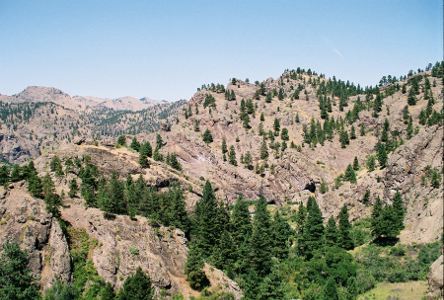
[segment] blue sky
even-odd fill
[[[324,74],[364,85],[375,85],[383,75],[399,76],[443,59],[443,1],[433,0],[409,1],[405,0],[297,1],[119,1],[70,0],[41,1],[0,0],[0,93],[9,95],[17,93],[31,85],[56,87],[71,95],[78,95],[115,98],[124,96],[143,97],[168,100],[189,99],[200,85],[212,82],[226,84],[231,77],[261,81],[269,77],[277,78],[285,69],[308,68]]]

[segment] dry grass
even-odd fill
[[[393,298],[390,299],[405,300],[420,300],[426,295],[427,291],[427,281],[411,281],[413,282],[399,283],[378,283],[376,287],[364,294],[359,296],[357,300],[387,300],[391,295]],[[398,298],[393,297],[395,296]]]

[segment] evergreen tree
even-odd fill
[[[271,222],[269,213],[266,207],[267,206],[265,198],[262,195],[257,202],[253,222],[253,229],[249,247],[249,256],[248,263],[249,267],[257,273],[259,277],[263,277],[268,274],[272,265],[271,252],[272,244],[270,228],[271,228]]]
[[[304,227],[303,238],[305,245],[306,249],[302,251],[309,259],[312,257],[313,251],[317,250],[321,248],[324,242],[323,238],[324,236],[324,228],[321,210],[320,210],[318,205],[315,199],[310,196],[309,199],[311,198],[310,206],[307,202],[307,207],[308,215],[307,220]]]
[[[151,282],[149,275],[142,271],[140,266],[136,269],[136,273],[133,275],[131,275],[126,278],[122,288],[118,294],[118,300],[132,300],[136,299],[143,300],[149,300],[153,299],[154,295],[154,288]]]
[[[208,280],[203,270],[202,270],[204,266],[204,262],[200,256],[199,251],[194,243],[192,243],[188,252],[184,272],[187,276],[187,280],[192,288],[196,290],[200,290],[204,288],[208,284]]]
[[[156,136],[156,148],[158,148],[160,150],[163,146],[163,140],[161,136],[159,136],[161,135],[157,133]]]
[[[141,146],[136,137],[134,135],[134,137],[130,145],[130,148],[136,150],[134,151],[139,151],[139,150]]]
[[[381,235],[381,224],[380,219],[382,208],[382,202],[379,196],[378,194],[375,204],[373,206],[371,217],[371,224],[372,232],[371,230],[372,236],[377,237]]]
[[[12,182],[16,182],[22,180],[22,168],[17,164],[16,163],[13,167],[13,168],[10,175],[10,179]]]
[[[147,153],[148,151],[147,147],[146,143],[148,143],[149,145],[149,142],[144,143],[141,148],[139,153],[139,157],[138,161],[141,167],[143,168],[147,168],[149,167],[149,163],[147,157],[148,157]]]
[[[102,288],[100,292],[100,300],[115,300],[116,296],[112,285],[108,282],[102,287]]]
[[[252,232],[252,227],[250,213],[248,209],[248,202],[244,200],[240,194],[234,206],[233,211],[231,215],[229,226],[233,240],[234,245],[240,246],[247,242]],[[236,256],[240,259],[242,258],[242,253],[240,253],[240,249],[238,247]]]
[[[283,260],[287,258],[288,256],[290,246],[289,244],[289,240],[291,233],[291,228],[287,221],[281,215],[278,210],[277,210],[274,216],[274,219],[272,223],[271,227],[273,242],[273,249],[272,249],[274,257],[279,258],[277,259]]]
[[[263,111],[260,116],[260,120],[261,122],[265,121],[265,117]]]
[[[153,154],[153,160],[156,161],[162,161],[164,160],[163,155],[159,152],[159,148],[156,146],[156,147]]]
[[[220,238],[219,242],[213,249],[213,253],[211,259],[215,267],[222,270],[226,271],[226,273],[230,274],[234,271],[232,270],[236,258],[234,248],[235,250],[235,246],[233,242],[233,239],[228,230],[224,230]]]
[[[358,296],[359,291],[357,282],[355,277],[349,277],[347,280],[347,299],[345,300],[356,300]]]
[[[407,125],[406,134],[407,132],[407,139],[411,140],[410,139],[412,138],[413,132],[412,116],[410,116],[409,121]]]
[[[367,163],[366,163],[368,171],[370,172],[374,171],[375,167],[375,156],[371,155],[368,159]]]
[[[252,169],[253,159],[251,154],[250,151],[247,151],[244,157],[244,162],[247,168],[251,170]]]
[[[4,166],[0,167],[0,185],[3,185],[8,184],[11,178],[10,177],[10,172],[8,167],[5,166],[7,165],[2,165]]]
[[[357,182],[356,178],[356,174],[351,164],[350,163],[347,167],[346,171],[345,172],[345,176],[344,174],[345,180],[346,180],[352,183],[356,183]]]
[[[224,155],[227,151],[228,152],[227,144],[225,140],[226,139],[223,139],[221,149],[222,147],[222,152]]]
[[[338,237],[338,245],[342,248],[346,250],[350,250],[354,249],[354,242],[351,235],[351,230],[352,226],[349,221],[349,216],[347,206],[344,204],[338,217],[339,218]]]
[[[33,197],[42,198],[43,196],[42,192],[43,190],[42,181],[40,177],[35,173],[37,172],[31,172],[29,176],[27,182],[28,180],[28,190],[31,194]]]
[[[182,167],[180,163],[177,159],[177,155],[175,153],[171,153],[170,155],[169,164],[171,167],[179,171],[182,171]]]
[[[352,124],[350,132],[350,139],[356,139],[356,135],[354,126]]]
[[[365,124],[363,123],[361,123],[360,131],[360,135],[363,136],[365,136]]]
[[[98,197],[98,205],[100,209],[106,213],[115,214],[125,213],[126,211],[124,204],[124,183],[118,180],[118,176],[114,171],[109,182],[109,183],[104,185],[103,187],[99,188]]]
[[[263,136],[263,139],[261,143],[260,150],[260,157],[261,159],[265,159],[268,158],[269,155],[268,150],[267,144],[265,138],[265,136]]]
[[[416,96],[416,92],[413,86],[412,86],[409,91],[408,98],[407,96],[407,101],[408,105],[413,106],[414,104],[415,106],[417,101]]]
[[[7,238],[6,241],[2,246],[2,253],[0,257],[0,299],[21,300],[30,300],[39,299],[38,285],[33,284],[33,277],[30,269],[28,265],[27,250],[21,250],[17,243],[10,243]]]
[[[359,169],[359,163],[357,157],[355,156],[353,163],[353,170],[358,171]]]
[[[379,144],[379,148],[377,145],[377,156],[379,164],[381,167],[382,168],[386,167],[386,165],[388,158],[385,145],[383,144]]]
[[[402,197],[399,191],[400,190],[397,190],[392,200],[393,202],[393,208],[396,214],[397,218],[397,222],[396,222],[400,231],[404,229],[404,223],[403,225],[405,214],[405,210],[402,203]]]
[[[122,146],[126,146],[126,139],[125,135],[121,135],[118,137],[117,144],[118,144]]]
[[[336,283],[333,277],[330,277],[326,282],[326,283],[323,288],[323,300],[339,300],[338,292]]]
[[[229,163],[235,166],[237,166],[237,163],[235,150],[233,144],[231,147],[230,145],[230,150],[228,154],[228,159]]]
[[[212,247],[217,244],[219,238],[221,233],[214,220],[217,220],[218,206],[210,181],[206,181],[205,186],[203,190],[202,197],[196,204],[194,214],[195,229],[196,245],[204,257],[209,257],[212,253]]]
[[[281,135],[281,139],[284,141],[288,141],[289,139],[288,133],[288,129],[286,128],[282,128]]]
[[[374,107],[373,105],[374,111],[374,115],[377,116],[380,111],[381,113],[382,109],[382,99],[381,94],[378,93],[374,102]]]
[[[285,291],[285,285],[284,280],[278,268],[274,268],[271,273],[267,276],[259,286],[259,296],[255,299],[262,300],[273,300],[284,299]]]
[[[370,195],[370,190],[366,190],[365,194],[364,194],[362,202],[367,205],[369,201]]]
[[[203,136],[203,141],[207,144],[213,142],[213,140],[210,130],[208,128],[204,131]]]
[[[280,120],[276,118],[274,120],[273,127],[276,137],[279,133],[280,129]]]
[[[328,221],[327,225],[325,229],[325,243],[327,247],[331,247],[338,246],[338,230],[336,224],[335,218],[332,216],[331,216]]]

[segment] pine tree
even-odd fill
[[[3,185],[8,184],[11,179],[10,177],[10,173],[9,169],[6,165],[2,165],[4,166],[0,167],[0,185]]]
[[[236,258],[235,255],[235,246],[233,242],[233,239],[231,235],[228,230],[224,230],[220,238],[219,242],[213,249],[213,253],[211,257],[211,260],[216,268],[221,269],[230,274],[233,270],[233,266]]]
[[[149,300],[153,299],[154,295],[154,288],[151,282],[149,275],[142,271],[140,266],[136,269],[136,273],[133,275],[131,275],[126,278],[122,288],[118,294],[118,300],[132,300],[136,299],[143,300]]]
[[[374,102],[374,107],[373,105],[374,111],[374,115],[377,116],[380,111],[381,113],[382,109],[382,98],[380,94],[378,93]]]
[[[182,167],[180,163],[177,159],[177,155],[175,153],[171,153],[170,155],[169,164],[171,167],[179,171],[182,171]]]
[[[40,299],[38,285],[33,283],[33,278],[28,259],[28,254],[26,250],[21,250],[17,243],[10,243],[7,238],[6,241],[2,246],[2,252],[0,258],[0,299],[23,300],[27,300]]]
[[[386,165],[388,158],[385,145],[383,144],[379,144],[379,148],[377,144],[377,156],[379,164],[381,167],[382,168],[386,167]]]
[[[356,300],[358,296],[359,292],[358,285],[355,277],[349,277],[347,280],[347,296],[346,300]]]
[[[287,221],[281,215],[278,210],[277,210],[274,216],[274,219],[272,223],[271,228],[273,236],[273,249],[272,249],[274,257],[275,257],[281,260],[286,259],[288,256],[290,246],[289,244],[289,240],[291,233],[291,228]]]
[[[237,163],[235,150],[233,144],[231,147],[230,145],[230,150],[228,154],[228,159],[229,163],[235,166],[237,166]]]
[[[275,132],[275,135],[278,135],[280,130],[280,122],[279,122],[280,120],[276,118],[274,120],[273,128]]]
[[[371,217],[371,230],[372,236],[376,237],[380,236],[382,231],[381,228],[381,224],[380,219],[382,208],[382,203],[380,198],[378,194],[375,204],[373,206]]]
[[[187,276],[187,280],[192,288],[196,290],[200,290],[204,288],[208,284],[208,280],[203,270],[202,270],[204,266],[204,262],[200,256],[199,251],[196,245],[192,243],[188,252],[184,272]]]
[[[213,142],[213,140],[210,130],[208,128],[204,131],[203,136],[203,141],[207,144]]]
[[[350,250],[354,249],[354,242],[351,236],[351,230],[352,226],[349,221],[349,216],[347,206],[344,204],[338,217],[339,218],[338,237],[338,245],[342,248],[346,250]]]
[[[365,194],[364,194],[362,202],[367,205],[369,201],[370,197],[370,190],[366,190]]]
[[[242,196],[240,194],[234,206],[233,211],[231,215],[229,227],[231,231],[231,236],[232,234],[234,245],[241,245],[245,243],[252,232],[252,227],[250,213],[248,209],[249,205],[247,201],[243,200]]]
[[[281,135],[281,139],[284,141],[288,141],[289,139],[288,133],[288,129],[286,128],[282,128]]]
[[[307,204],[308,217],[304,227],[303,238],[306,248],[307,249],[303,249],[304,254],[309,258],[312,258],[313,251],[317,250],[321,248],[324,242],[323,238],[324,236],[324,228],[321,210],[320,210],[318,205],[315,199],[310,196],[309,199],[311,198],[311,204]]]
[[[10,179],[12,182],[16,182],[22,180],[22,168],[17,164],[16,163],[13,167],[13,168],[10,175]]]
[[[218,205],[210,182],[206,180],[201,199],[196,203],[194,215],[196,244],[203,256],[204,257],[209,257],[212,253],[212,247],[216,245],[221,233],[214,220],[216,220],[217,216]]]
[[[370,172],[374,171],[375,167],[375,156],[371,155],[368,159],[367,163],[366,164],[368,171]]]
[[[28,178],[28,190],[31,194],[34,197],[38,198],[42,198],[43,196],[42,192],[43,190],[42,181],[40,177],[35,173],[37,172],[31,172]]]
[[[152,155],[148,155],[148,154],[152,154],[152,149],[150,143],[147,141],[141,146],[139,154],[139,159],[138,161],[141,167],[143,168],[147,168],[149,167],[149,163],[147,157]]]
[[[338,292],[336,283],[333,277],[330,277],[326,282],[326,283],[323,288],[323,300],[339,300]]]
[[[263,138],[260,148],[260,157],[261,159],[265,159],[268,158],[269,154],[268,152],[268,148],[265,137],[264,135]]]
[[[272,261],[271,252],[272,244],[270,228],[271,228],[271,219],[268,211],[266,207],[267,206],[265,198],[262,195],[257,202],[253,222],[253,230],[249,245],[249,254],[248,263],[249,267],[255,271],[258,275],[260,277],[266,276],[269,272],[272,265]]]
[[[338,230],[336,224],[335,218],[332,216],[331,216],[328,221],[327,225],[325,229],[325,242],[328,247],[338,246]]]
[[[250,151],[247,151],[244,157],[244,162],[247,168],[251,170],[252,169],[253,159],[251,154]]]
[[[158,148],[160,150],[163,146],[163,140],[161,136],[159,136],[161,135],[157,133],[156,136],[156,148]]]
[[[256,299],[261,300],[284,299],[285,291],[285,282],[278,268],[274,268],[271,273],[267,276],[259,286],[259,293]]]
[[[139,151],[139,150],[141,146],[139,142],[138,142],[136,137],[134,135],[134,137],[130,145],[130,148],[136,150],[134,151]]]
[[[360,134],[361,136],[365,136],[365,124],[363,123],[361,123],[360,130]]]
[[[110,284],[112,283],[107,282],[102,288],[100,292],[100,300],[115,300],[116,296],[112,285]]]
[[[346,169],[344,177],[345,179],[346,180],[352,183],[356,183],[357,182],[356,178],[356,174],[351,164],[349,164]]]
[[[408,105],[413,106],[414,104],[415,106],[417,101],[416,96],[416,92],[413,86],[412,86],[409,91],[408,98],[407,96],[407,101]]]
[[[396,214],[398,221],[397,219],[397,223],[399,230],[400,231],[404,229],[404,223],[403,225],[405,214],[405,210],[402,203],[402,197],[399,191],[400,190],[397,190],[392,200],[393,202],[393,208]]]
[[[118,144],[122,146],[126,146],[126,139],[125,135],[121,135],[118,137],[117,144]]]
[[[350,134],[350,139],[356,139],[356,135],[354,126],[352,124]]]
[[[226,139],[223,139],[221,149],[222,147],[222,152],[224,155],[227,151],[228,152],[227,144],[225,140]]]
[[[412,116],[410,116],[409,121],[407,125],[406,134],[407,132],[407,138],[409,141],[412,137],[413,133],[413,131]]]
[[[260,120],[261,122],[265,121],[265,117],[263,111],[260,116]]]
[[[156,161],[162,161],[164,160],[163,155],[159,152],[159,148],[156,146],[156,147],[153,154],[153,160]]]
[[[355,156],[353,163],[353,170],[358,171],[359,169],[359,163],[357,157]]]

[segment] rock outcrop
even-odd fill
[[[66,281],[71,281],[71,259],[66,239],[57,221],[49,214],[45,212],[45,205],[42,200],[35,199],[22,189],[24,182],[17,182],[10,190],[6,192],[0,186],[0,193],[3,197],[0,201],[0,244],[3,244],[7,239],[11,242],[17,242],[21,248],[28,251],[29,265],[35,277],[41,277],[40,282],[43,289],[50,287],[54,282],[55,278]]]
[[[432,265],[429,270],[428,277],[429,292],[427,296],[427,300],[443,299],[443,287],[444,283],[443,281],[444,273],[443,256],[441,255]]]

